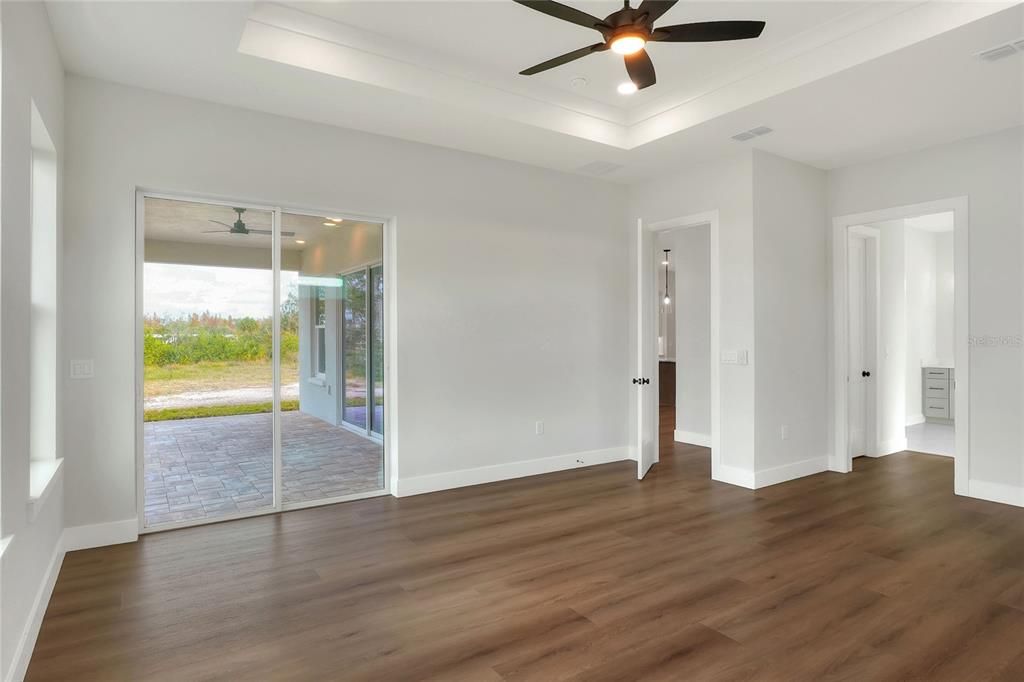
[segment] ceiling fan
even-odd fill
[[[226,230],[210,230],[201,232],[205,234],[225,233],[246,235],[251,234],[272,235],[272,231],[259,229],[248,228],[242,218],[245,208],[232,208],[238,215],[237,219],[232,226],[219,220],[208,219],[210,222],[230,228]],[[281,236],[294,236],[295,233],[290,231],[282,231]]]
[[[596,30],[601,33],[603,41],[565,54],[520,71],[520,75],[533,75],[570,62],[596,52],[610,50],[624,56],[626,71],[637,90],[646,88],[656,83],[654,66],[644,47],[647,42],[715,42],[759,38],[765,26],[764,21],[713,21],[655,27],[653,23],[675,5],[678,0],[643,0],[637,8],[631,8],[629,0],[624,0],[623,8],[601,19],[552,0],[515,0],[517,3],[558,19]]]

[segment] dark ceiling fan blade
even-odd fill
[[[218,220],[209,219],[208,221],[215,224],[221,225],[230,229],[234,226],[231,225]]]
[[[658,27],[653,31],[650,39],[654,41],[667,42],[709,42],[739,40],[755,38],[760,36],[765,26],[765,21],[713,21]]]
[[[599,26],[603,26],[603,21],[584,12],[551,0],[515,0],[517,3],[558,19],[597,30]]]
[[[637,14],[647,14],[646,20],[647,26],[652,24],[676,4],[679,0],[644,0],[636,9]]]
[[[626,69],[630,79],[637,87],[639,91],[656,83],[656,79],[655,71],[652,60],[646,51],[642,49],[634,53],[624,57]]]
[[[253,234],[268,235],[272,235],[272,231],[268,230],[256,229],[249,228],[247,232]],[[295,233],[291,231],[282,231],[280,235],[289,237],[295,235]]]
[[[573,51],[551,59],[531,67],[520,72],[520,75],[533,75],[567,63],[583,57],[594,52],[603,51],[609,49],[605,43],[597,43],[592,45]]]

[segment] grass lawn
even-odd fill
[[[262,402],[245,404],[200,406],[184,408],[168,408],[148,410],[144,411],[144,421],[149,422],[186,419],[221,416],[240,415],[272,412],[272,402]],[[299,400],[281,400],[281,411],[294,411],[299,409]]]
[[[272,380],[272,367],[269,362],[247,361],[215,361],[181,365],[149,366],[144,367],[144,398],[151,398],[188,392],[197,392],[249,388],[270,387]],[[298,363],[286,363],[281,366],[282,385],[298,382]]]

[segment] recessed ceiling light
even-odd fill
[[[630,95],[636,93],[638,89],[635,83],[631,81],[627,81],[618,85],[617,88],[618,93],[622,95]]]
[[[297,239],[295,241],[296,244],[300,244],[301,245],[306,243],[305,240]]]
[[[323,225],[327,227],[333,227],[337,226],[337,223],[329,222],[324,222]]]
[[[626,34],[613,39],[610,46],[613,52],[623,55],[628,55],[636,53],[644,48],[646,41],[644,37],[634,34]]]
[[[570,82],[570,86],[574,89],[580,89],[585,88],[588,84],[588,80],[584,77],[573,77]]]
[[[343,219],[341,218],[330,218],[327,220],[329,220],[335,223],[339,223],[343,221]]]

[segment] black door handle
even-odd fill
[[[864,370],[863,372],[862,370],[862,377],[870,377],[871,375],[870,371],[868,371]]]
[[[631,381],[635,385],[645,385],[650,384],[650,378],[635,378]]]

